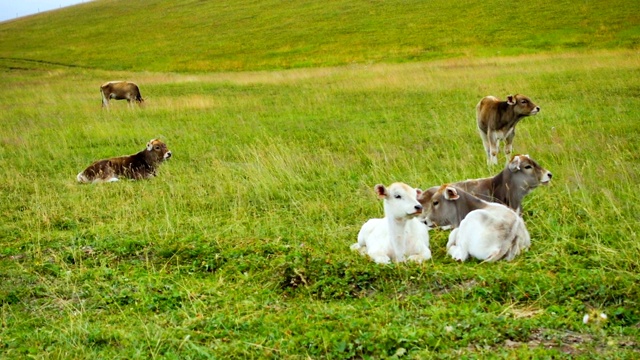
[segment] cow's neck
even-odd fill
[[[142,162],[145,166],[149,167],[153,167],[154,163],[155,163],[147,150],[143,150],[138,153],[134,155],[134,156]]]
[[[467,193],[460,193],[460,198],[457,200],[455,200],[455,204],[457,212],[457,216],[456,223],[451,225],[455,228],[459,227],[460,224],[465,217],[472,211],[485,208],[488,204],[486,202],[478,198]]]
[[[504,170],[493,178],[491,182],[491,189],[494,199],[513,209],[519,209],[521,205],[521,199],[532,190],[528,187],[518,186],[512,183],[512,172],[506,168]]]
[[[389,232],[389,236],[392,247],[394,251],[394,256],[397,261],[402,261],[406,248],[406,227],[409,220],[405,218],[395,218],[391,216],[387,216],[388,228]]]
[[[498,122],[496,128],[497,130],[512,129],[525,115],[517,115],[514,111],[513,106],[510,105],[505,101],[499,103],[498,108]]]

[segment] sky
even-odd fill
[[[0,0],[0,22],[17,18],[50,10],[53,10],[72,5],[90,1],[91,0]]]

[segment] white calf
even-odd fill
[[[358,235],[358,242],[352,245],[351,249],[370,256],[376,263],[387,264],[393,261],[397,263],[408,260],[419,262],[430,259],[431,255],[429,247],[429,237],[427,228],[417,217],[422,211],[423,207],[416,198],[421,194],[421,190],[413,188],[403,183],[393,183],[387,189],[384,185],[378,184],[374,188],[379,198],[383,200],[385,217],[368,220],[362,227]]]
[[[496,203],[490,203],[482,200],[461,190],[448,185],[431,188],[424,192],[420,199],[425,209],[424,216],[428,222],[440,226],[449,225],[455,229],[450,233],[447,248],[448,253],[456,260],[465,261],[470,255],[478,259],[490,262],[502,259],[511,260],[521,252],[530,246],[530,236],[521,217],[514,211],[506,206]]]

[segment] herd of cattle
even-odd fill
[[[477,127],[483,143],[489,165],[497,164],[500,140],[505,141],[504,150],[507,160],[505,168],[497,175],[488,178],[462,181],[433,187],[423,191],[402,183],[394,183],[387,187],[379,183],[374,188],[379,198],[383,200],[385,217],[368,220],[359,231],[357,241],[351,248],[369,256],[377,263],[412,261],[421,262],[431,258],[428,229],[433,227],[452,228],[446,247],[448,253],[454,260],[465,261],[469,256],[485,261],[492,262],[502,259],[511,260],[531,245],[531,239],[521,215],[523,198],[532,190],[539,186],[549,184],[552,174],[527,155],[515,155],[510,159],[516,124],[525,117],[537,114],[541,109],[527,97],[522,95],[508,96],[506,102],[490,95],[484,98],[476,106]]]
[[[424,191],[399,182],[386,186],[379,184],[374,187],[379,198],[383,200],[385,217],[368,220],[359,231],[358,240],[351,248],[369,256],[377,263],[413,261],[420,262],[431,258],[429,243],[429,230],[434,227],[452,228],[446,248],[448,253],[455,260],[464,261],[470,256],[484,261],[511,260],[530,246],[530,236],[521,215],[523,198],[534,188],[550,183],[552,174],[527,155],[516,155],[510,158],[517,123],[525,117],[537,114],[541,109],[527,97],[519,94],[510,96],[504,102],[493,96],[484,97],[476,106],[477,127],[481,137],[489,165],[497,164],[500,141],[504,141],[504,150],[507,160],[505,168],[494,177],[462,181],[433,187]],[[171,157],[171,152],[163,142],[153,138],[143,150],[135,154],[96,161],[76,176],[80,183],[111,182],[124,178],[136,180],[154,177],[160,164]],[[131,105],[135,103],[141,104],[144,100],[137,85],[127,81],[112,81],[101,85],[102,106],[109,108],[109,99],[126,100]]]

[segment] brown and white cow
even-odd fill
[[[499,144],[500,140],[505,140],[504,151],[508,161],[509,161],[512,148],[513,139],[515,135],[515,127],[520,120],[525,117],[535,115],[540,111],[540,107],[533,103],[529,97],[519,94],[508,96],[506,101],[502,101],[496,97],[492,96],[485,97],[476,105],[477,125],[484,147],[487,157],[487,161],[490,166],[498,163],[497,156],[499,152]]]
[[[138,87],[135,83],[124,81],[112,81],[101,85],[100,90],[102,98],[102,107],[106,107],[109,108],[109,103],[110,99],[121,100],[126,100],[131,107],[135,101],[140,105],[144,102]]]
[[[547,185],[551,181],[552,173],[542,167],[534,160],[527,155],[515,155],[500,173],[492,177],[479,179],[462,181],[451,184],[453,186],[461,189],[483,200],[493,202],[497,202],[507,206],[521,214],[521,206],[523,198],[532,190],[541,185]]]
[[[152,139],[148,143],[145,149],[135,154],[96,161],[90,165],[83,171],[77,175],[77,181],[81,183],[104,182],[110,182],[117,181],[121,178],[126,178],[135,180],[152,178],[156,176],[156,171],[160,164],[171,157],[172,153],[163,142],[157,139]]]
[[[457,260],[464,261],[470,256],[486,261],[491,262],[502,259],[511,260],[517,256],[520,252],[529,248],[530,244],[530,236],[522,219],[515,211],[501,204],[487,202],[461,190],[449,185],[445,185],[438,187],[433,187],[422,193],[418,200],[423,206],[423,216],[428,225],[433,224],[437,226],[450,226],[454,228],[450,234],[447,246],[447,253]]]

